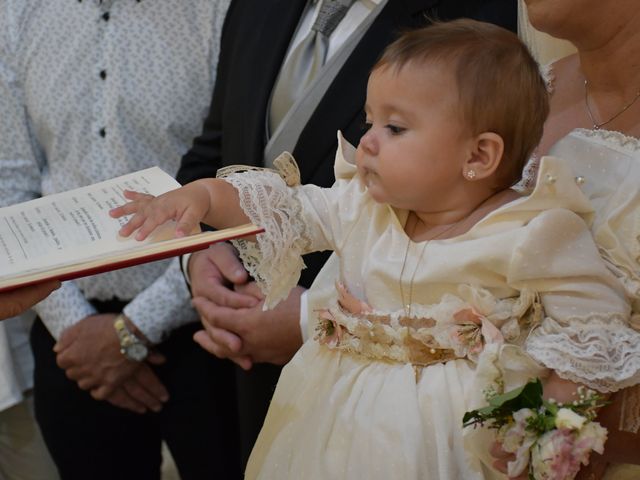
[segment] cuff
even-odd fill
[[[45,299],[36,305],[34,309],[41,319],[53,337],[57,340],[65,329],[75,324],[88,316],[96,314],[97,310],[85,299],[83,294],[73,282],[65,282],[60,289],[54,292]]]
[[[303,344],[309,339],[308,324],[308,289],[300,296],[300,318],[299,322]]]
[[[180,257],[180,266],[184,279],[186,283],[189,288],[191,287],[191,283],[188,268],[189,261],[192,255],[192,253],[188,253],[183,255]]]

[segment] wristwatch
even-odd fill
[[[147,356],[149,352],[148,347],[135,335],[128,328],[123,314],[119,314],[114,321],[114,327],[118,336],[120,344],[120,351],[128,359],[139,362],[144,360]]]

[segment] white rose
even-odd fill
[[[572,410],[567,408],[560,408],[556,414],[555,423],[556,428],[561,429],[578,430],[582,427],[586,420],[586,418],[576,413]]]
[[[588,422],[578,433],[577,442],[582,448],[588,451],[593,450],[602,455],[604,451],[604,444],[607,439],[607,429],[603,427],[597,422]]]

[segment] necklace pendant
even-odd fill
[[[607,120],[602,122],[597,122],[589,104],[588,87],[588,82],[586,78],[584,80],[584,100],[587,113],[593,125],[592,129],[597,132],[600,128],[608,124],[617,118],[621,115],[637,102],[640,97],[640,90],[637,91],[636,95],[630,102],[625,105],[616,113]]]

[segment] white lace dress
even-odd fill
[[[317,337],[305,344],[283,371],[263,427],[248,464],[246,479],[419,479],[424,480],[504,478],[486,467],[474,451],[487,455],[487,442],[475,431],[465,440],[461,423],[464,412],[483,403],[482,390],[502,377],[508,389],[545,372],[541,365],[603,391],[613,391],[640,380],[640,356],[637,333],[628,326],[629,307],[616,279],[603,263],[583,218],[591,219],[591,208],[569,172],[558,159],[546,158],[541,165],[541,176],[550,180],[540,182],[530,197],[519,199],[494,211],[460,237],[413,244],[402,229],[408,214],[374,202],[358,180],[352,162],[353,148],[341,140],[336,161],[336,184],[329,190],[310,185],[289,188],[277,174],[247,172],[226,177],[240,192],[242,206],[253,222],[267,228],[258,239],[258,251],[243,241],[239,245],[244,260],[267,295],[267,303],[273,305],[296,284],[301,266],[300,254],[320,250],[334,250],[340,260],[338,279],[331,268],[320,274],[312,288],[322,300],[321,310],[308,313],[320,317]],[[402,299],[410,290],[413,303],[409,312],[403,305]],[[399,281],[404,264],[406,269],[402,293]],[[350,295],[366,303],[353,306]]]

